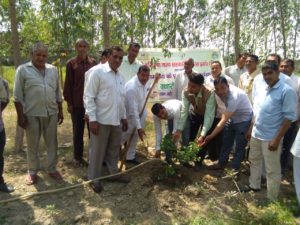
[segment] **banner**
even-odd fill
[[[148,48],[144,48],[140,50],[138,59],[144,64],[148,65],[151,69],[150,82],[152,82],[155,73],[161,73],[161,77],[157,85],[155,90],[154,101],[162,101],[173,98],[173,90],[175,78],[178,74],[184,71],[184,62],[191,57],[194,61],[195,67],[192,69],[196,72],[203,74],[204,76],[208,76],[211,70],[210,67],[211,61],[219,60],[223,66],[224,65],[222,57],[218,49],[168,49]]]

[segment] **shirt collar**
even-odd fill
[[[29,61],[27,64],[27,66],[36,68],[37,69],[32,62],[33,61]],[[46,63],[45,64],[45,69],[48,69],[52,66],[50,64]]]
[[[137,64],[137,61],[136,58],[132,64],[130,64],[128,57],[128,56],[127,54],[124,58],[123,56],[123,61],[128,63],[129,65]]]
[[[113,71],[109,65],[109,64],[107,61],[104,65],[103,63],[104,69],[104,71],[107,72],[111,72],[116,74],[120,71],[117,69],[117,72]]]

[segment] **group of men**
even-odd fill
[[[201,170],[203,161],[207,155],[213,161],[219,160],[209,168],[214,169],[224,169],[228,161],[231,150],[235,146],[232,168],[238,172],[245,157],[245,149],[250,139],[249,161],[251,173],[248,184],[242,191],[260,191],[262,171],[266,171],[268,199],[277,200],[282,173],[287,165],[290,151],[298,130],[300,81],[293,73],[295,63],[289,59],[281,60],[280,56],[273,54],[269,55],[260,70],[258,66],[259,60],[257,55],[241,54],[234,65],[226,68],[222,74],[222,64],[218,61],[211,61],[211,75],[205,77],[193,70],[194,60],[190,58],[184,62],[184,71],[176,76],[174,88],[174,99],[162,103],[155,103],[152,107],[156,136],[156,157],[161,158],[160,145],[162,138],[162,120],[167,120],[168,127],[167,132],[172,133],[174,141],[186,145],[195,140],[203,150],[199,154],[200,160],[194,164],[196,170]],[[111,174],[118,173],[119,150],[121,145],[126,144],[126,163],[138,164],[136,157],[136,147],[138,139],[143,140],[145,133],[145,121],[147,113],[144,107],[149,86],[150,68],[136,60],[140,47],[139,43],[131,43],[126,57],[122,48],[115,46],[102,52],[100,63],[88,55],[88,43],[80,38],[75,44],[76,56],[68,61],[66,67],[66,78],[63,93],[73,124],[74,167],[88,166],[88,178],[93,181],[90,186],[97,193],[103,190],[101,183],[97,178],[102,175],[104,165]],[[26,184],[31,185],[37,182],[40,167],[38,145],[42,134],[47,148],[48,164],[47,168],[49,176],[60,181],[63,176],[56,170],[57,154],[57,124],[63,123],[62,96],[57,71],[55,67],[47,63],[48,51],[47,46],[38,41],[32,48],[31,61],[22,65],[17,69],[14,87],[14,96],[18,125],[26,130],[28,173],[26,177]],[[89,132],[89,162],[83,159],[83,140],[84,128],[87,121]],[[0,89],[1,111],[5,107],[8,97],[4,90],[5,82],[0,81]],[[113,176],[110,181],[130,182],[130,177],[126,175]],[[13,190],[1,179],[0,184],[0,191],[9,192]],[[0,138],[5,139],[2,118],[0,124]],[[166,160],[172,163],[172,155],[166,154]],[[0,167],[1,176],[3,172],[3,156]],[[0,148],[3,155],[4,144]]]
[[[267,180],[268,199],[272,201],[277,199],[282,175],[285,171],[290,158],[290,151],[298,130],[300,83],[299,78],[293,74],[294,68],[294,61],[290,59],[281,60],[280,56],[276,54],[269,54],[260,69],[258,68],[259,60],[256,55],[248,54],[241,54],[238,58],[235,65],[226,68],[222,74],[222,64],[218,61],[211,62],[211,75],[205,77],[192,71],[193,65],[193,59],[185,60],[185,71],[177,76],[175,80],[175,99],[169,100],[163,103],[157,103],[152,106],[156,130],[156,157],[160,157],[160,143],[162,138],[161,125],[161,120],[168,120],[168,127],[167,132],[172,133],[174,141],[178,142],[181,136],[181,145],[187,145],[189,141],[196,141],[202,149],[199,154],[200,160],[194,163],[194,167],[197,171],[202,168],[202,162],[208,151],[208,157],[213,161],[217,161],[207,169],[223,170],[227,164],[230,153],[234,147],[231,168],[239,173],[242,161],[246,158],[245,150],[248,143],[250,147],[248,159],[250,163],[250,173],[249,184],[240,189],[244,192],[261,190],[261,178],[264,172]],[[294,155],[299,157],[300,143],[298,149]],[[300,187],[300,175],[298,175],[298,182]],[[294,168],[299,174],[299,168]],[[187,66],[192,62],[191,67]]]

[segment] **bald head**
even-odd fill
[[[192,70],[194,66],[194,60],[191,58],[190,58],[185,61],[184,62],[184,69],[186,74],[188,74],[188,75],[192,73]]]

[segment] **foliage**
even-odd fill
[[[176,153],[177,149],[177,148],[172,138],[172,134],[167,134],[162,140],[161,147],[161,151],[167,153],[165,152]]]
[[[174,0],[147,0],[143,1],[129,0],[112,0],[107,3],[111,45],[120,45],[126,48],[131,41],[138,41],[143,47],[180,48],[211,47],[220,49],[224,58],[228,59],[227,64],[233,63],[234,43],[234,32],[233,9],[231,0],[188,0],[184,1]],[[66,51],[69,59],[74,53],[74,43],[77,38],[85,38],[90,44],[90,53],[95,56],[103,46],[102,15],[103,1],[89,0],[71,0],[65,1],[51,0],[17,0],[17,15],[19,26],[21,53],[23,59],[28,59],[28,48],[39,39],[50,46],[50,57],[57,58],[62,51]],[[239,0],[238,9],[240,29],[240,51],[248,51],[263,57],[272,52],[277,52],[292,58],[299,58],[300,4],[299,0],[277,0],[267,1],[255,0],[251,1]],[[11,35],[8,8],[8,0],[0,0],[0,63],[5,64],[12,63]]]
[[[198,155],[202,148],[198,148],[200,147],[194,142],[190,142],[188,146],[182,146],[180,150],[176,152],[176,160],[177,158],[180,162],[187,163],[193,161],[198,161],[199,159]]]

